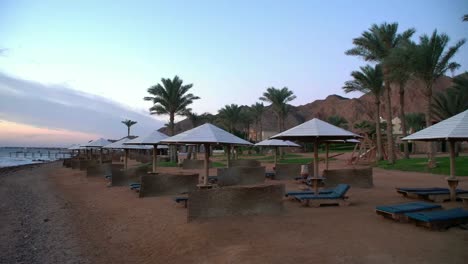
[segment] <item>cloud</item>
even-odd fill
[[[131,132],[135,135],[144,135],[163,126],[163,122],[159,121],[147,114],[133,110],[109,99],[75,90],[69,88],[64,85],[49,85],[10,76],[0,72],[0,119],[23,124],[49,129],[74,131],[96,135],[101,135],[106,138],[119,138],[127,135],[127,128],[120,122],[125,119],[135,120],[139,123],[131,127]]]

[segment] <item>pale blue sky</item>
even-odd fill
[[[289,87],[299,97],[291,103],[298,106],[334,93],[344,95],[341,88],[351,72],[366,63],[357,58],[348,56],[343,53],[352,46],[352,38],[357,37],[374,23],[399,22],[401,31],[413,27],[417,30],[416,36],[436,30],[449,34],[452,43],[468,36],[468,22],[462,22],[461,17],[468,12],[468,0],[436,1],[211,1],[30,1],[0,0],[0,48],[7,48],[0,60],[0,71],[15,77],[45,83],[59,84],[81,91],[105,97],[139,111],[145,111],[150,105],[142,100],[148,87],[158,82],[163,77],[172,77],[177,74],[185,81],[194,84],[193,93],[202,97],[193,106],[195,113],[215,112],[225,104],[254,104],[268,86]],[[455,58],[462,66],[459,72],[468,70],[468,47],[464,46]]]

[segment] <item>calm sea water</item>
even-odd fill
[[[0,168],[14,166],[30,164],[47,162],[69,157],[68,151],[66,149],[50,148],[24,148],[0,147]]]

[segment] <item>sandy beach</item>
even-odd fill
[[[137,194],[125,187],[106,187],[106,179],[86,177],[85,172],[64,168],[57,162],[4,173],[0,177],[0,249],[0,263],[283,263],[465,263],[468,256],[468,231],[457,227],[442,232],[430,230],[410,224],[393,222],[375,214],[374,209],[377,205],[411,201],[397,194],[394,188],[398,186],[416,187],[429,186],[445,187],[445,176],[417,173],[390,171],[374,168],[374,189],[350,188],[349,194],[351,205],[346,207],[306,208],[296,202],[284,200],[285,212],[280,216],[227,217],[187,223],[186,209],[172,201],[171,196],[161,197],[137,198]],[[285,181],[288,190],[298,189],[299,185],[292,181]],[[462,206],[460,202],[445,202],[442,206],[450,208]],[[462,176],[459,187],[468,189],[468,178]],[[345,161],[338,159],[331,163],[331,167],[342,167]],[[179,168],[160,168],[169,171]]]

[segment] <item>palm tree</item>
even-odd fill
[[[266,89],[268,90],[262,94],[264,95],[258,99],[265,102],[271,103],[273,110],[277,116],[278,126],[279,132],[282,132],[284,129],[284,121],[286,117],[289,110],[288,102],[290,102],[296,98],[293,92],[286,87],[281,88],[283,89],[278,89],[271,87]]]
[[[187,109],[187,110],[184,114],[189,121],[191,122],[192,128],[194,128],[198,126],[201,118],[201,116],[197,114],[196,113],[191,111],[191,109]]]
[[[389,66],[392,70],[389,77],[392,82],[398,86],[399,90],[399,117],[401,122],[402,136],[405,137],[407,136],[407,131],[405,117],[405,89],[407,89],[406,85],[412,75],[411,70],[411,63],[412,49],[415,44],[409,41],[406,44],[399,47],[394,50],[390,55],[387,61]],[[405,159],[409,159],[409,150],[408,141],[403,141],[404,157]]]
[[[468,21],[468,14],[465,14],[462,19],[464,20],[462,21],[466,21],[464,22]]]
[[[363,60],[376,62],[382,64],[382,68],[384,81],[386,102],[386,118],[389,123],[386,130],[387,131],[388,149],[388,160],[389,164],[394,164],[396,159],[394,149],[393,129],[391,124],[392,120],[391,97],[391,83],[390,74],[392,70],[387,62],[389,55],[397,48],[407,43],[410,37],[414,34],[415,30],[411,29],[407,30],[400,34],[397,33],[398,29],[398,23],[387,24],[386,22],[380,25],[373,24],[369,30],[362,33],[360,37],[353,39],[353,43],[355,47],[345,52],[348,55],[359,56],[365,59]]]
[[[410,133],[414,133],[425,128],[425,117],[424,113],[407,113],[406,116],[406,125],[410,132]]]
[[[255,120],[254,114],[250,108],[251,107],[245,106],[241,108],[241,118],[240,122],[243,124],[245,131],[245,138],[246,140],[250,140],[250,127],[251,125]]]
[[[348,122],[344,117],[337,115],[331,115],[333,116],[329,116],[327,120],[329,123],[334,125],[338,127],[340,127],[344,129],[348,129]]]
[[[433,117],[432,113],[433,89],[433,84],[437,79],[445,74],[448,70],[452,71],[460,67],[458,63],[451,61],[458,50],[466,41],[463,39],[457,42],[454,46],[448,47],[449,37],[445,34],[438,34],[436,29],[431,36],[425,34],[420,37],[420,42],[412,50],[412,66],[414,74],[419,79],[426,85],[424,90],[427,102],[425,115],[427,127],[432,125]],[[432,142],[428,142],[429,162],[429,166],[431,167],[435,166],[434,155],[435,151]]]
[[[137,122],[137,121],[130,120],[126,119],[126,120],[120,122],[127,126],[128,132],[127,136],[130,136],[130,127],[138,123]]]
[[[262,132],[263,128],[262,123],[262,119],[263,113],[265,109],[263,103],[258,103],[258,102],[254,104],[250,107],[254,117],[255,129],[256,133],[255,134],[255,141],[262,141]],[[258,140],[258,134],[260,134],[260,140]]]
[[[343,88],[346,93],[358,91],[366,94],[370,93],[374,96],[375,110],[375,122],[376,126],[377,146],[377,158],[376,156],[377,161],[383,160],[383,155],[382,140],[380,124],[380,113],[381,97],[384,90],[383,82],[383,75],[382,68],[379,64],[374,67],[367,65],[364,67],[360,67],[360,71],[354,71],[350,74],[355,80],[345,82],[345,84]]]
[[[194,100],[201,99],[199,97],[187,92],[194,86],[191,84],[183,85],[183,80],[176,75],[172,80],[168,78],[161,78],[161,84],[157,84],[147,89],[148,93],[153,96],[144,97],[144,101],[152,101],[153,105],[150,109],[150,114],[165,115],[169,115],[169,132],[170,136],[174,136],[174,120],[176,115],[183,115],[189,109],[188,106],[192,104]],[[171,161],[176,162],[176,152],[175,148],[171,148]]]
[[[449,88],[443,92],[436,94],[433,101],[432,106],[434,112],[434,116],[438,122],[451,117],[468,109],[468,72],[453,79],[453,86]]]
[[[241,120],[242,118],[242,109],[239,105],[235,104],[230,104],[232,105],[226,105],[218,111],[218,113],[219,117],[224,125],[228,128],[229,132],[233,133],[236,126]]]

